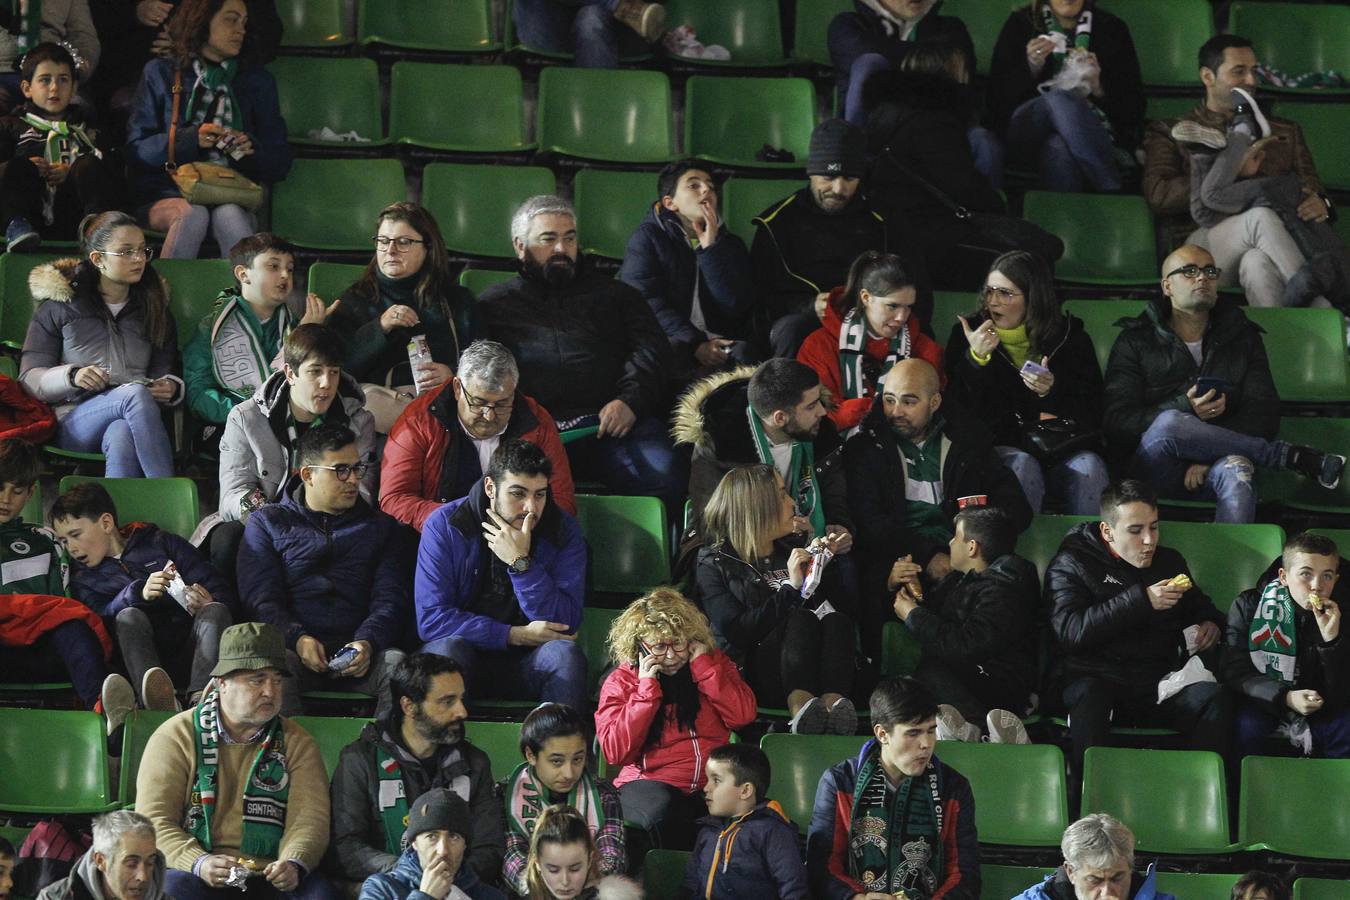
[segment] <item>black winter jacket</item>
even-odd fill
[[[1192,409],[1185,395],[1198,375],[1222,378],[1228,385],[1226,413],[1211,423],[1243,434],[1273,439],[1279,427],[1279,401],[1262,337],[1263,329],[1248,319],[1239,307],[1222,302],[1211,312],[1209,328],[1203,340],[1201,365],[1197,366],[1184,343],[1167,325],[1171,309],[1165,300],[1154,299],[1139,316],[1123,318],[1116,323],[1122,330],[1110,352],[1104,386],[1104,422],[1108,444],[1113,453],[1127,457],[1157,415],[1170,409],[1187,412]]]
[[[995,444],[1018,447],[1022,442],[1018,417],[1029,424],[1038,421],[1041,412],[1075,420],[1086,431],[1101,429],[1103,381],[1095,351],[1080,319],[1064,313],[1065,329],[1062,337],[1048,350],[1038,350],[1031,361],[1039,364],[1042,356],[1049,356],[1048,366],[1056,378],[1050,392],[1044,399],[1027,387],[1007,350],[1000,344],[989,363],[982,367],[972,359],[967,341],[959,322],[951,329],[945,359],[948,379],[946,394],[968,411],[979,416],[991,432]],[[967,317],[972,328],[986,320],[988,315],[982,312]]]
[[[882,397],[878,394],[868,415],[844,447],[844,466],[847,477],[849,503],[859,527],[855,532],[860,551],[875,565],[889,566],[901,556],[909,552],[917,563],[925,566],[936,553],[947,552],[947,545],[913,537],[905,529],[907,502],[905,488],[906,474],[896,438],[883,412]],[[949,521],[956,515],[958,497],[987,494],[990,504],[1009,511],[1020,533],[1030,524],[1033,514],[1018,480],[995,453],[990,436],[980,423],[956,409],[944,409],[942,460],[943,509]]]
[[[1152,607],[1146,590],[1151,585],[1190,571],[1180,552],[1159,545],[1149,567],[1141,570],[1113,554],[1100,536],[1099,522],[1084,522],[1070,530],[1045,573],[1045,596],[1058,646],[1058,666],[1066,677],[1090,675],[1133,689],[1149,687],[1187,661],[1182,629],[1208,620],[1223,628],[1223,616],[1199,587],[1188,589],[1176,606],[1159,612]]]
[[[697,556],[696,579],[700,603],[708,618],[719,648],[742,669],[752,662],[754,649],[777,628],[791,609],[802,604],[801,592],[786,581],[777,588],[751,563],[742,559],[730,545],[720,543],[701,547]]]
[[[827,39],[837,88],[841,93],[848,85],[852,65],[864,52],[884,55],[893,68],[897,68],[917,43],[942,43],[960,48],[965,58],[966,71],[973,75],[977,68],[974,45],[965,23],[959,17],[940,15],[943,3],[938,0],[916,25],[911,40],[902,40],[894,23],[885,19],[871,6],[861,0],[854,0],[854,11],[840,13],[830,22]]]
[[[486,289],[477,302],[479,336],[502,343],[512,352],[520,367],[519,391],[534,398],[560,421],[595,413],[613,399],[623,400],[639,418],[661,414],[670,354],[669,343],[648,306],[633,288],[600,272],[584,254],[579,260],[574,280],[559,289],[526,274]]]

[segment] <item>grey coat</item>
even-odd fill
[[[111,900],[104,892],[101,876],[95,864],[92,848],[77,860],[67,877],[50,884],[39,893],[37,900]],[[141,900],[171,900],[164,890],[166,864],[162,854],[156,853],[153,875]]]

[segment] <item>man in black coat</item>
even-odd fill
[[[1070,716],[1072,790],[1077,790],[1085,749],[1107,743],[1112,724],[1172,727],[1187,734],[1192,748],[1225,753],[1231,741],[1232,699],[1215,680],[1191,682],[1159,704],[1159,682],[1219,644],[1225,619],[1204,592],[1191,583],[1189,568],[1179,552],[1159,545],[1157,497],[1144,481],[1126,480],[1112,484],[1102,495],[1101,522],[1084,522],[1069,531],[1045,573],[1045,597],[1058,646],[1056,680]],[[1217,664],[1211,657],[1202,657],[1208,667]],[[1185,583],[1173,583],[1184,574]]]
[[[559,431],[598,425],[597,436],[570,443],[566,448],[575,478],[602,482],[616,494],[661,496],[672,516],[683,498],[687,469],[674,451],[665,427],[666,373],[670,367],[670,345],[650,308],[634,288],[606,276],[578,251],[576,211],[562,198],[543,195],[527,199],[512,217],[512,238],[521,266],[521,275],[485,290],[478,301],[480,336],[497,341],[509,349],[520,367],[519,391],[536,399],[556,418]]]

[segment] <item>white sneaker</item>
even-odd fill
[[[1017,744],[1031,744],[1029,736],[1021,719],[1010,711],[996,708],[991,710],[987,715],[987,724],[990,743]]]
[[[107,734],[111,736],[137,706],[134,691],[129,681],[120,674],[113,673],[108,675],[102,685],[100,695],[102,709],[107,722],[106,728]]]
[[[981,731],[977,726],[968,722],[955,707],[948,704],[939,704],[937,719],[937,741],[950,740],[966,742],[981,742]]]

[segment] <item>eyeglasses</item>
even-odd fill
[[[1199,279],[1202,275],[1206,280],[1218,280],[1223,270],[1215,265],[1201,266],[1194,264],[1188,264],[1167,273],[1166,278],[1179,274],[1192,281]]]
[[[146,246],[126,250],[116,251],[106,250],[102,252],[104,256],[120,258],[134,257],[142,257],[147,261],[153,258],[154,252],[153,248]]]
[[[1023,296],[1023,292],[986,284],[980,290],[980,297],[987,302],[993,299],[997,299],[1002,302],[1007,302],[1016,297]]]
[[[684,652],[688,649],[689,643],[686,639],[672,642],[663,642],[652,644],[645,641],[640,642],[643,648],[652,655],[658,657],[664,657],[671,653],[680,654]]]
[[[484,415],[488,413],[507,412],[514,406],[514,398],[495,402],[489,402],[473,396],[465,389],[461,387],[464,399],[469,409],[479,415]]]
[[[426,241],[407,237],[390,238],[383,236],[376,236],[372,238],[379,250],[388,251],[392,248],[401,253],[409,251],[413,244],[426,244]]]
[[[351,475],[355,473],[359,479],[364,478],[371,467],[369,463],[359,463],[352,465],[347,464],[327,465],[311,464],[306,468],[332,470],[339,481],[344,482],[348,481]]]

